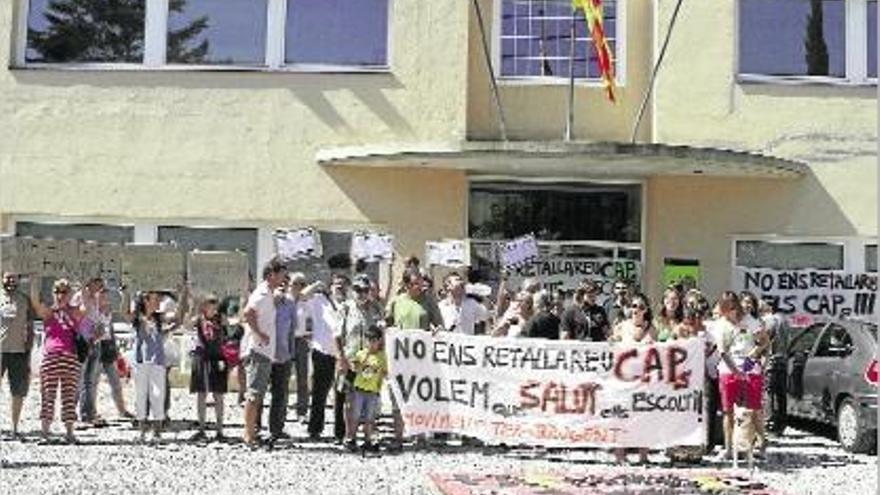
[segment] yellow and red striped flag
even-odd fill
[[[576,10],[583,10],[588,31],[590,32],[597,58],[603,83],[610,101],[615,102],[614,66],[612,56],[604,33],[603,24],[603,9],[602,0],[572,0],[572,8]]]

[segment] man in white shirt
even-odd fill
[[[241,354],[244,358],[247,380],[246,391],[244,442],[251,447],[256,444],[256,421],[262,406],[262,400],[267,390],[276,348],[275,344],[276,334],[276,313],[274,292],[286,278],[287,272],[285,265],[278,258],[273,258],[264,267],[262,275],[263,280],[250,295],[243,314],[245,322],[245,334],[242,344]]]
[[[446,297],[438,304],[443,320],[444,328],[448,331],[454,331],[474,336],[476,325],[489,319],[489,311],[481,304],[472,298],[466,296],[465,282],[461,275],[456,272],[451,272],[445,279]]]
[[[338,311],[340,307],[338,298],[345,289],[337,286],[343,283],[343,278],[334,274],[330,289],[336,298],[321,289],[313,295],[310,301],[313,320],[312,331],[312,384],[308,431],[310,439],[315,440],[319,439],[324,428],[324,414],[328,395],[334,381],[336,365],[336,347],[334,339],[334,334],[339,322]]]

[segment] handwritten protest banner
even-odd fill
[[[515,268],[521,266],[538,257],[538,246],[535,237],[531,235],[527,235],[502,243],[499,247],[499,256],[502,267],[509,269]]]
[[[191,251],[187,255],[188,278],[196,295],[212,294],[218,297],[233,296],[240,296],[246,294],[248,286],[248,258],[245,253],[234,251]]]
[[[3,269],[17,273],[45,277],[57,278],[64,277],[83,282],[96,277],[103,278],[110,287],[118,286],[121,269],[121,246],[117,245],[69,240],[38,239],[25,237],[7,237],[2,240]]]
[[[386,333],[386,350],[389,361],[391,390],[400,406],[407,435],[435,432],[454,432],[478,438],[490,443],[524,444],[565,447],[583,446],[663,448],[676,445],[699,445],[705,441],[703,382],[704,372],[704,343],[702,339],[641,346],[530,339],[506,339],[441,332],[435,335],[425,331],[389,329]]]
[[[512,271],[509,279],[512,286],[517,286],[527,277],[538,277],[546,290],[553,292],[560,290],[568,292],[574,290],[581,281],[588,279],[596,283],[601,288],[597,303],[602,304],[604,300],[612,295],[614,281],[619,278],[637,285],[641,277],[641,263],[635,260],[603,258],[566,258],[562,257],[546,258],[542,257]]]
[[[185,265],[184,252],[175,247],[162,245],[127,245],[123,247],[122,276],[125,285],[134,290],[176,290],[183,280]]]
[[[871,316],[876,308],[877,274],[822,270],[778,270],[735,267],[733,285],[738,290],[747,290],[753,292],[761,298],[778,306],[780,312],[788,317],[791,324],[797,326],[804,326],[816,321],[839,319],[855,316]]]
[[[425,257],[427,266],[431,266],[435,265],[455,268],[470,265],[469,247],[467,241],[463,240],[445,240],[436,242],[430,241],[426,242],[426,253]]]

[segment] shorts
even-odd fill
[[[261,354],[252,351],[243,361],[245,367],[246,381],[246,398],[251,401],[256,401],[261,400],[266,393],[269,385],[272,367],[272,363],[269,358]]]
[[[14,397],[21,398],[26,396],[29,388],[30,374],[30,354],[26,352],[4,352],[0,358],[0,377],[6,374],[8,369],[10,393]]]
[[[727,412],[733,411],[735,404],[743,405],[750,410],[760,410],[762,407],[763,383],[763,375],[759,374],[746,374],[743,378],[739,378],[734,374],[725,374],[719,375],[719,385],[721,408],[722,411]]]
[[[379,401],[380,397],[378,393],[367,392],[356,389],[351,394],[352,411],[351,409],[352,418],[358,423],[362,422],[367,423],[374,421],[379,409]]]

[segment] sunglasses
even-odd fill
[[[640,304],[633,304],[631,307],[631,309],[638,310],[645,310],[648,308],[644,305]]]
[[[69,290],[67,289],[56,289],[52,292],[55,294],[56,294],[60,295],[69,293]]]

